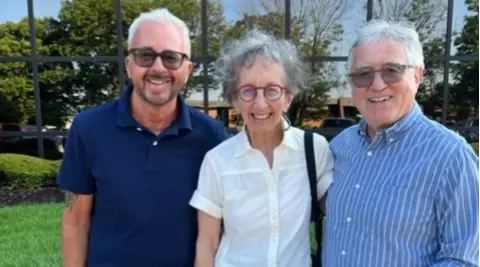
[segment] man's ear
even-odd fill
[[[421,84],[419,83],[423,82],[424,74],[424,68],[422,67],[418,67],[415,72],[415,77],[417,84]]]
[[[131,79],[131,75],[129,71],[130,57],[127,56],[125,59],[124,63],[125,67],[125,72],[126,70],[127,76],[130,80]]]
[[[194,69],[194,64],[190,61],[188,61],[187,70],[188,70],[188,74],[191,75],[193,73]]]

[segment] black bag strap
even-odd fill
[[[321,259],[321,248],[323,224],[323,212],[321,212],[318,204],[317,185],[316,163],[315,161],[314,146],[313,137],[314,133],[310,131],[304,131],[304,141],[306,161],[310,187],[311,197],[311,220],[314,224],[315,230],[315,239],[318,246],[317,255],[312,255],[312,266],[320,267],[322,266]]]
[[[316,181],[317,174],[316,173],[316,166],[314,153],[313,132],[309,131],[304,131],[304,141],[306,161],[310,187],[311,197],[311,220],[315,222],[319,220],[319,210],[315,207],[318,207],[318,199]]]

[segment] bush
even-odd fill
[[[22,188],[29,189],[42,187],[47,185],[51,185],[55,183],[56,174],[58,173],[59,165],[56,161],[53,161],[26,155],[18,154],[0,154],[0,184],[14,189],[18,189]]]
[[[473,143],[471,144],[477,155],[479,155],[479,143]]]

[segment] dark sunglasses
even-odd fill
[[[144,68],[148,68],[153,65],[157,57],[160,57],[165,68],[169,70],[175,70],[179,69],[182,65],[185,59],[188,59],[188,56],[186,54],[179,52],[168,50],[162,51],[160,54],[151,48],[133,48],[128,51],[129,54],[133,55],[133,60],[135,63],[137,65]]]
[[[275,84],[269,85],[266,87],[256,87],[250,84],[248,84],[240,87],[236,89],[236,93],[240,99],[246,102],[248,102],[252,101],[257,97],[258,91],[258,90],[263,89],[263,94],[265,98],[266,99],[270,101],[275,101],[279,99],[280,99],[283,94],[283,92],[287,90],[287,88]]]
[[[354,72],[353,72],[348,75],[353,85],[358,88],[363,88],[370,87],[374,81],[376,72],[380,72],[380,75],[385,84],[392,84],[398,82],[402,79],[405,72],[407,68],[414,68],[416,67],[411,65],[393,64],[387,64],[377,71],[372,68],[363,68]]]

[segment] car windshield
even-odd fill
[[[324,127],[333,127],[346,128],[351,126],[354,124],[353,122],[349,120],[339,119],[328,119],[324,121],[323,126]]]
[[[5,131],[21,131],[21,126],[17,124],[2,124],[1,127],[2,130]]]

